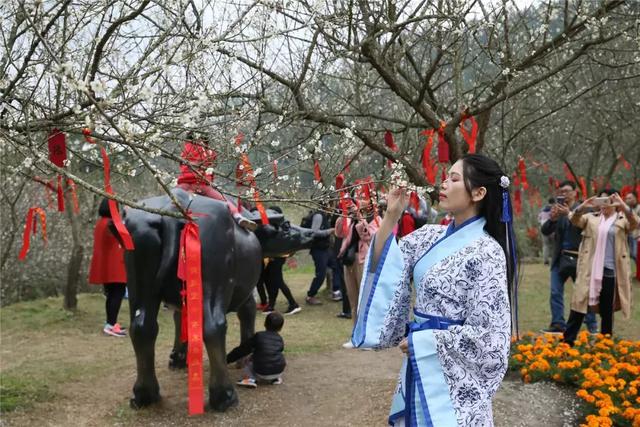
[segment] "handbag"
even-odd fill
[[[577,262],[577,256],[574,256],[563,253],[561,253],[558,265],[558,271],[561,275],[566,277],[569,276],[573,276],[576,274]]]

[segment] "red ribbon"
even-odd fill
[[[520,157],[518,161],[518,167],[520,175],[520,179],[524,190],[527,190],[529,187],[527,179],[526,165],[523,157]]]
[[[344,184],[344,179],[345,181],[344,175],[341,173],[336,176],[336,191],[340,191],[342,188]]]
[[[627,171],[631,169],[631,167],[630,163],[626,160],[622,154],[620,154],[619,157],[619,161]]]
[[[320,166],[318,160],[314,160],[314,177],[315,181],[320,182],[321,182],[322,178],[321,175]]]
[[[123,222],[115,200],[109,198],[108,203],[112,220],[124,244],[126,250],[134,250],[134,245],[131,237]],[[104,174],[104,187],[107,194],[113,195],[114,193],[110,181],[110,162],[106,151],[104,147],[100,146],[101,154],[103,160]],[[91,130],[87,128],[83,129],[83,134],[87,143],[96,144],[96,141],[91,136]]]
[[[579,183],[582,194],[585,199],[588,197],[587,188],[586,182],[584,177],[580,176],[582,177],[579,177]]]
[[[198,225],[190,219],[181,232],[178,272],[178,277],[185,282],[185,290],[183,294],[183,306],[182,310],[183,330],[186,323],[188,348],[187,353],[188,379],[188,409],[190,415],[204,414],[203,358],[203,312],[201,244]]]
[[[389,148],[391,151],[396,152],[398,151],[398,146],[395,144],[394,140],[393,135],[391,131],[387,130],[384,136],[385,146]],[[387,167],[391,167],[392,163],[393,163],[391,159],[387,159]]]
[[[58,211],[63,212],[64,210],[64,201],[62,183],[62,177],[59,173],[57,176],[57,193],[58,207]]]
[[[23,235],[23,244],[18,257],[19,261],[25,259],[30,247],[30,239],[32,232],[35,234],[37,229],[37,219],[40,219],[42,231],[42,236],[45,246],[47,242],[46,227],[46,215],[44,209],[37,207],[30,207],[26,216],[25,227]]]
[[[521,190],[517,187],[514,191],[514,211],[516,215],[516,216],[520,216],[522,213],[522,205]]]
[[[433,144],[434,129],[429,129],[422,132],[422,136],[423,135],[427,136],[427,140],[423,149],[422,158],[422,163],[423,171],[427,180],[431,185],[435,185],[436,178],[437,172],[437,163],[433,162],[431,157],[431,153]]]
[[[420,203],[418,195],[415,191],[412,191],[410,194],[410,203],[417,213],[418,212],[420,207]]]
[[[467,143],[469,147],[468,153],[472,154],[476,152],[476,143],[478,131],[478,126],[477,122],[473,116],[469,116],[463,115],[462,121],[461,121],[459,126],[461,134]],[[468,132],[464,125],[468,119],[471,123],[471,132]]]
[[[440,126],[438,130],[438,163],[450,163],[449,150],[449,145],[446,139],[444,131],[446,124],[444,121],[440,121]]]
[[[79,212],[79,204],[77,194],[77,190],[75,182],[71,179],[67,179],[67,184],[69,187],[73,204],[73,212],[76,214],[80,213]]]
[[[341,191],[340,196],[340,205],[342,212],[343,216],[342,227],[342,232],[343,236],[346,236],[348,232],[348,211],[349,205],[347,197],[347,193],[343,191]]]
[[[566,179],[571,181],[576,182],[576,179],[566,162],[564,163],[563,164],[563,168],[565,175]]]
[[[50,133],[48,139],[48,144],[49,160],[57,166],[61,168],[65,167],[65,161],[67,157],[66,150],[65,134],[55,127]],[[58,173],[57,180],[58,211],[64,211],[64,203],[62,187],[62,177]]]
[[[259,194],[253,173],[253,169],[248,156],[246,153],[242,153],[241,158],[242,165],[243,167],[242,172],[244,175],[243,180],[249,184],[253,191],[253,196],[255,203],[256,207],[260,214],[262,224],[268,224],[269,222],[265,209],[260,199]]]
[[[272,162],[273,168],[273,175],[274,181],[277,180],[278,176],[278,162],[277,160],[273,160],[273,164]]]

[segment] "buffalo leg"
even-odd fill
[[[227,325],[226,320],[226,313],[224,309],[224,298],[217,298],[209,299],[210,304],[205,304],[203,314],[204,326],[204,332],[203,336],[209,358],[210,366],[209,391],[209,402],[212,409],[218,411],[224,411],[230,407],[236,405],[238,402],[237,394],[229,376],[226,361],[226,350],[225,341]]]
[[[134,302],[131,306],[130,311],[131,318],[130,325],[130,335],[136,356],[137,370],[137,378],[133,388],[134,397],[130,401],[131,408],[138,408],[150,405],[160,400],[159,386],[155,371],[155,343],[158,332],[158,326],[157,319],[160,303],[160,299],[149,296],[139,305]]]
[[[173,316],[175,329],[174,344],[173,348],[170,355],[169,366],[170,369],[182,369],[186,368],[186,364],[187,344],[181,341],[181,323],[182,312],[178,310],[174,310]]]
[[[246,301],[239,306],[237,312],[237,316],[240,323],[241,343],[243,343],[254,335],[255,331],[256,303],[252,293],[250,294]]]

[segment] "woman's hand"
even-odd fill
[[[628,206],[618,193],[615,193],[609,197],[612,205],[617,207],[621,209],[620,210],[625,212],[629,210]]]
[[[387,204],[386,216],[390,216],[396,223],[401,217],[403,212],[406,208],[408,204],[409,198],[406,189],[398,187],[391,189],[388,193],[386,198]]]
[[[401,351],[406,354],[408,354],[409,349],[408,338],[403,338],[401,342],[400,342],[398,346]]]
[[[598,196],[593,196],[587,199],[574,210],[580,214],[582,214],[588,208],[593,208],[594,206],[593,202],[597,197]]]

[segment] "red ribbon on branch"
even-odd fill
[[[626,170],[630,170],[631,168],[631,167],[630,163],[626,160],[622,154],[621,153],[618,157],[619,162]]]
[[[476,152],[476,143],[478,131],[478,126],[477,122],[473,116],[468,116],[465,114],[463,114],[462,120],[459,125],[460,131],[463,137],[467,143],[469,147],[468,153],[472,154]],[[467,120],[471,122],[471,131],[469,132],[465,127],[465,123]]]
[[[57,166],[61,168],[65,168],[65,161],[67,157],[66,150],[65,134],[57,128],[53,128],[48,137],[48,144],[49,160]],[[57,187],[58,211],[64,211],[64,202],[62,184],[62,175],[58,174],[57,177]]]
[[[516,215],[516,216],[520,216],[522,213],[522,201],[521,192],[520,188],[516,188],[514,191],[514,211]]]
[[[565,175],[566,179],[571,181],[576,182],[577,181],[575,177],[571,171],[567,163],[565,163],[567,162],[563,163],[563,168]]]
[[[109,209],[113,223],[117,230],[126,250],[134,250],[134,245],[131,237],[123,222],[115,200],[109,198],[108,201]],[[110,182],[110,162],[105,148],[99,144],[103,161],[104,175],[104,188],[106,193],[111,195],[115,194]],[[91,144],[98,144],[91,135],[91,130],[87,128],[83,129],[83,134],[86,141]]]
[[[19,261],[25,259],[30,247],[30,238],[32,233],[36,235],[37,227],[37,220],[40,219],[42,236],[45,245],[47,244],[46,225],[46,213],[41,207],[30,207],[26,216],[25,227],[23,235],[23,244],[18,257]]]
[[[399,148],[398,147],[395,143],[394,140],[393,135],[391,131],[387,130],[384,136],[385,146],[389,148],[392,152],[397,152]],[[392,163],[393,163],[391,159],[387,159],[387,167],[391,167]]]
[[[79,212],[79,204],[77,194],[77,190],[75,182],[72,179],[68,178],[67,180],[67,184],[69,188],[71,195],[73,206],[73,212],[76,214],[80,213]]]
[[[587,186],[586,181],[584,177],[580,176],[579,179],[579,183],[581,192],[584,199],[588,198]]]
[[[246,152],[242,152],[240,164],[236,167],[236,173],[237,185],[247,185],[252,189],[254,201],[257,209],[260,214],[262,224],[268,224],[269,222],[265,209],[260,198],[251,163]],[[241,145],[244,137],[244,133],[239,132],[235,140],[235,145]],[[240,205],[240,198],[238,201],[238,205]]]
[[[520,174],[520,178],[522,185],[523,189],[526,190],[530,187],[529,186],[527,179],[526,165],[523,157],[519,157],[518,164],[518,169]]]
[[[179,254],[178,277],[184,282],[182,316],[182,338],[184,342],[186,331],[187,351],[188,383],[188,409],[190,415],[204,414],[203,358],[203,311],[201,243],[199,233],[199,226],[190,218],[181,233]]]
[[[449,149],[449,145],[447,141],[446,142],[445,131],[446,124],[444,121],[440,121],[440,126],[438,130],[438,163],[450,163]]]
[[[314,178],[316,182],[321,182],[322,178],[321,174],[320,167],[318,160],[314,160]]]
[[[435,186],[437,171],[437,164],[432,160],[431,153],[433,145],[434,129],[428,129],[420,133],[426,136],[427,140],[423,149],[422,156],[422,165],[424,173],[428,183]]]

